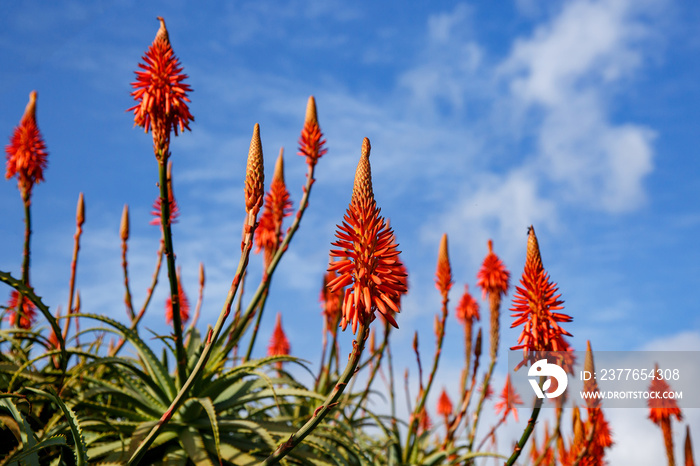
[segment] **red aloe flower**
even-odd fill
[[[695,466],[695,462],[693,454],[692,445],[692,441],[691,439],[689,425],[686,426],[686,431],[684,447],[684,460],[685,466]]]
[[[571,322],[573,318],[563,313],[553,312],[563,309],[563,301],[559,299],[562,294],[556,294],[558,290],[556,284],[552,282],[543,267],[538,243],[535,235],[534,228],[530,227],[529,232],[526,260],[520,284],[513,299],[512,316],[516,318],[512,324],[511,328],[524,324],[522,332],[518,340],[518,345],[511,347],[511,350],[523,349],[526,357],[529,351],[570,351],[570,347],[563,337],[572,335],[558,325],[562,322]]]
[[[151,214],[154,218],[148,223],[151,225],[161,225],[161,207],[162,203],[160,197],[157,197],[152,205],[152,209]],[[176,200],[173,195],[171,189],[169,192],[170,219],[170,223],[173,224],[178,223],[178,218],[180,214],[178,205]]]
[[[488,253],[483,262],[482,266],[477,275],[477,286],[481,288],[483,293],[484,299],[487,294],[492,295],[497,295],[502,296],[506,294],[509,284],[510,273],[497,255],[493,251],[493,241],[488,239]]]
[[[184,325],[189,319],[189,314],[190,306],[188,298],[181,284],[179,270],[177,274],[178,294],[179,306],[181,319],[181,323]],[[165,306],[165,316],[167,324],[171,324],[173,320],[172,297],[168,296]]]
[[[648,403],[650,410],[649,418],[655,423],[658,424],[665,420],[670,420],[674,415],[680,421],[682,418],[682,413],[675,399],[673,398],[662,398],[664,397],[654,398],[650,397]],[[670,386],[664,379],[656,376],[651,382],[648,392],[657,392],[662,393],[673,392]],[[660,371],[656,364],[654,374]]]
[[[503,390],[500,396],[500,401],[495,404],[496,413],[499,414],[503,412],[501,417],[505,420],[511,411],[516,422],[518,421],[517,405],[523,404],[523,403],[520,397],[514,389],[510,381],[510,376],[508,373]]]
[[[438,256],[436,275],[436,286],[443,298],[443,302],[447,300],[447,295],[453,284],[452,275],[448,252],[448,242],[447,235],[443,234],[440,244]]]
[[[483,297],[489,296],[490,318],[490,332],[489,336],[490,346],[490,358],[495,361],[498,348],[500,331],[500,305],[502,296],[506,294],[509,286],[510,273],[500,259],[493,251],[493,242],[489,238],[488,243],[488,252],[484,260],[481,268],[477,274],[477,286],[482,289]]]
[[[446,418],[452,414],[453,410],[453,405],[451,400],[444,387],[443,389],[437,403],[437,413]]]
[[[472,322],[473,320],[480,321],[479,305],[469,292],[468,285],[465,285],[465,290],[456,308],[456,316],[460,322],[465,323],[468,321]]]
[[[589,408],[586,423],[582,420],[578,406],[574,406],[572,414],[572,420],[574,435],[567,449],[563,441],[559,438],[558,453],[560,463],[565,466],[576,464],[583,466],[601,466],[605,464],[604,459],[605,449],[610,447],[613,443],[608,422],[604,419],[603,411],[599,408]]]
[[[551,445],[549,430],[547,424],[547,420],[544,423],[544,434],[545,436],[542,443],[542,448],[538,448],[538,443],[535,437],[535,431],[533,431],[532,436],[530,457],[533,465],[539,461],[539,464],[546,465],[554,464],[554,451]]]
[[[310,96],[308,100],[304,126],[299,141],[299,150],[298,154],[306,157],[307,164],[312,167],[317,163],[318,159],[327,153],[328,149],[323,147],[326,142],[323,138],[323,134],[320,129],[318,122],[316,105],[314,97]]]
[[[341,288],[331,291],[327,285],[337,277],[335,270],[329,270],[324,277],[320,300],[321,300],[323,310],[322,312],[325,318],[326,328],[332,335],[336,334],[337,329],[341,316],[342,303],[344,294],[344,290]],[[329,263],[329,267],[333,263],[332,259]]]
[[[126,111],[133,111],[135,125],[144,127],[145,132],[152,130],[155,146],[166,151],[163,155],[167,160],[167,150],[171,129],[177,136],[179,130],[189,129],[189,122],[195,119],[190,113],[187,102],[191,102],[186,94],[191,91],[191,87],[183,82],[188,76],[182,73],[183,69],[173,51],[163,17],[158,17],[160,27],[152,44],[143,57],[144,62],[137,65],[144,71],[136,71],[137,80],[131,84],[135,90],[130,94],[138,103]]]
[[[400,295],[406,291],[405,280],[405,273],[398,258],[399,253],[393,231],[381,216],[373,195],[370,162],[370,141],[365,137],[362,147],[362,154],[356,170],[352,198],[342,223],[335,234],[339,240],[331,244],[339,249],[330,251],[331,256],[341,258],[330,265],[329,270],[337,271],[338,276],[327,285],[332,292],[347,287],[344,293],[341,324],[344,330],[350,322],[354,334],[360,322],[367,325],[375,318],[375,311],[379,311],[392,326],[399,328],[392,313],[399,313]]]
[[[268,346],[267,356],[285,356],[290,354],[290,344],[282,327],[281,318],[281,313],[277,313],[276,320],[276,324]],[[278,369],[282,367],[282,361],[278,361],[277,365]]]
[[[598,408],[592,408],[588,410],[588,419],[586,425],[586,439],[590,434],[590,430],[594,428],[593,437],[588,448],[588,453],[579,464],[583,466],[603,466],[604,462],[605,449],[613,445],[611,430],[608,422],[605,418],[602,409]]]
[[[428,413],[424,405],[418,415],[418,433],[426,432],[430,430],[432,426],[432,422]]]
[[[177,223],[177,219],[180,214],[178,205],[173,193],[172,176],[172,162],[169,162],[167,168],[167,173],[166,177],[168,185],[169,222],[172,224]],[[159,195],[155,200],[153,204],[151,214],[155,217],[148,223],[151,225],[161,225],[161,215],[162,201]]]
[[[282,239],[282,226],[283,218],[289,216],[292,210],[292,203],[284,179],[284,168],[283,151],[281,150],[276,163],[274,175],[268,192],[265,197],[263,214],[261,215],[258,226],[255,233],[256,248],[255,253],[259,253],[263,248],[265,251],[265,264],[269,264],[272,255],[277,249]]]
[[[648,391],[651,393],[656,392],[655,398],[649,397],[648,403],[650,410],[649,418],[656,424],[660,426],[663,435],[666,452],[668,460],[668,464],[675,464],[672,425],[671,427],[672,417],[675,416],[678,421],[682,420],[682,413],[674,398],[667,398],[662,394],[672,392],[670,385],[661,377],[655,376],[652,380]],[[654,374],[660,373],[657,363],[655,367]]]
[[[18,307],[19,294],[15,289],[10,293],[10,298],[7,304],[7,307],[9,315],[9,322],[10,326],[28,330],[32,325],[35,319],[36,311],[34,304],[25,297],[22,301],[22,306],[21,313]]]
[[[605,449],[610,447],[613,443],[610,426],[605,418],[601,406],[601,400],[590,395],[586,400],[587,404],[588,419],[585,424],[581,423],[580,427],[584,434],[575,439],[569,450],[569,454],[572,463],[577,458],[584,449],[587,449],[587,453],[581,460],[580,465],[587,466],[599,466],[604,464],[604,459]],[[584,370],[590,373],[595,373],[595,369],[592,351],[590,341],[588,341],[587,346],[584,365]],[[599,391],[596,380],[592,378],[585,381],[583,385],[584,392],[593,393]],[[591,429],[593,429],[593,436],[591,439]],[[588,442],[590,437],[590,445]]]
[[[44,180],[43,171],[47,165],[47,155],[46,146],[36,122],[36,107],[37,91],[32,91],[23,116],[10,139],[10,144],[6,146],[6,179],[17,176],[19,189],[24,200],[31,198],[31,192],[34,185]]]

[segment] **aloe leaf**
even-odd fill
[[[197,466],[214,466],[214,464],[211,460],[204,445],[204,443],[199,432],[194,427],[189,427],[180,431],[178,435],[180,443],[191,461]]]
[[[40,395],[47,397],[57,404],[66,417],[70,429],[74,440],[75,450],[74,452],[77,466],[83,466],[88,464],[87,450],[82,433],[81,427],[77,417],[73,411],[59,398],[51,387],[48,392],[31,387],[27,387],[27,389]]]
[[[16,290],[30,300],[40,311],[44,316],[56,335],[59,343],[59,347],[61,351],[61,356],[62,366],[65,369],[67,362],[67,357],[65,351],[65,342],[62,336],[61,330],[55,318],[49,310],[49,309],[42,301],[40,297],[35,294],[33,288],[27,286],[22,281],[15,278],[9,273],[0,271],[0,281],[4,282]]]
[[[37,443],[33,430],[22,413],[17,408],[10,398],[14,394],[9,394],[0,399],[0,407],[4,407],[8,410],[19,427],[20,438],[23,449],[32,449]],[[26,464],[30,466],[39,466],[38,457],[35,452],[26,460]]]
[[[168,372],[166,367],[162,364],[145,342],[141,339],[137,333],[118,322],[101,315],[89,314],[77,314],[76,316],[94,319],[110,325],[119,330],[122,334],[136,349],[150,373],[155,377],[159,385],[171,400],[176,396],[177,392],[173,379]]]
[[[32,465],[34,464],[39,465],[38,458],[38,452],[43,449],[58,446],[68,446],[65,437],[61,435],[57,435],[43,440],[30,448],[24,448],[18,453],[9,458],[10,464],[27,465]]]
[[[208,417],[210,422],[215,443],[215,445],[218,461],[219,459],[220,464],[222,459],[221,453],[221,449],[219,427],[216,412],[213,404],[210,398],[196,398],[195,400],[201,404],[205,411]]]

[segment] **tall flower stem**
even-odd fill
[[[542,399],[538,398],[532,412],[527,424],[519,440],[515,446],[513,452],[506,462],[504,466],[512,466],[518,458],[527,442],[534,429],[542,404]]]
[[[132,320],[130,329],[134,331],[144,314],[149,304],[158,281],[158,276],[162,265],[163,253],[164,249],[162,239],[158,252],[158,257],[152,279],[151,285],[147,291],[147,295],[139,312]],[[110,357],[115,356],[121,349],[126,342],[126,339],[122,337],[116,346],[110,353]]]
[[[272,258],[264,274],[264,278],[259,285],[246,309],[238,321],[235,321],[230,324],[225,333],[230,335],[227,346],[224,350],[224,353],[228,353],[233,347],[237,345],[240,338],[245,332],[252,321],[256,309],[267,289],[269,288],[272,276],[276,268],[287,249],[295,233],[298,229],[302,218],[308,206],[311,188],[315,181],[314,176],[315,166],[309,165],[305,184],[299,207],[293,222],[287,230],[284,239]]]
[[[240,260],[222,310],[213,329],[209,330],[202,346],[200,355],[189,376],[159,421],[137,447],[126,465],[138,464],[163,428],[169,421],[185,400],[190,389],[202,372],[222,331],[225,322],[230,313],[234,298],[238,291],[244,273],[247,267],[257,224],[256,219],[262,203],[264,170],[262,148],[260,137],[259,125],[255,124],[249,151],[244,191],[245,196],[246,216],[243,227],[243,235]],[[172,303],[173,318],[179,313],[179,309],[175,307],[175,299]],[[167,205],[168,192],[166,189],[164,199],[161,197],[162,205]],[[165,176],[165,160],[161,165],[161,175]],[[161,193],[165,192],[161,185]]]
[[[249,344],[246,354],[244,358],[244,362],[249,360],[251,356],[256,339],[259,329],[264,307],[268,297],[269,293],[269,282],[267,286],[264,290],[261,298],[259,302],[258,310],[254,328],[251,334],[251,338]]]
[[[74,246],[73,255],[71,263],[71,272],[69,286],[68,310],[67,314],[66,325],[63,331],[63,335],[64,341],[67,337],[67,334],[70,326],[71,316],[74,313],[73,304],[75,292],[75,281],[78,255],[80,247],[80,240],[82,233],[82,226],[84,222],[84,207],[83,194],[80,192],[78,203],[76,219],[76,232],[74,236]]]
[[[393,365],[393,359],[391,349],[391,345],[387,344],[386,350],[387,356],[387,366],[389,390],[391,419],[391,428],[396,441],[392,442],[392,449],[395,459],[401,458],[401,451],[399,427],[397,422],[396,409],[395,384]],[[389,326],[388,322],[384,325]]]
[[[447,305],[447,300],[443,299],[441,320],[439,322],[437,333],[436,351],[433,359],[433,363],[426,387],[422,392],[421,398],[413,410],[413,414],[407,434],[406,445],[404,453],[404,462],[410,462],[416,448],[417,429],[419,422],[419,415],[423,409],[435,377],[437,370],[445,334],[445,324],[448,312]]]
[[[247,267],[252,246],[256,222],[255,213],[249,213],[246,218],[244,229],[243,249],[239,263],[223,307],[214,328],[208,332],[199,358],[192,371],[173,401],[159,421],[142,441],[126,465],[136,465],[142,459],[149,447],[174,414],[184,401],[189,390],[199,375],[208,360],[224,326],[225,321],[230,314],[233,301],[240,285],[243,273]]]
[[[484,380],[476,409],[474,414],[474,418],[469,435],[468,444],[468,449],[471,451],[474,441],[481,411],[488,392],[488,388],[496,363],[496,359],[492,358],[488,369],[485,375]]]
[[[178,379],[181,383],[186,377],[186,366],[187,360],[182,338],[182,322],[180,312],[180,301],[175,262],[175,256],[172,235],[170,217],[170,207],[169,185],[170,181],[167,172],[167,157],[163,156],[162,150],[158,150],[161,156],[158,158],[159,180],[161,207],[161,219],[162,233],[164,245],[164,252],[167,266],[171,297],[173,320],[174,338]]]
[[[22,271],[22,283],[27,286],[29,286],[30,253],[31,223],[31,201],[30,194],[23,191],[22,196],[24,208],[25,224],[25,230],[23,252]],[[16,323],[18,328],[23,317],[25,317],[23,311],[24,296],[20,293],[18,296],[17,307],[17,316]]]
[[[333,389],[323,403],[314,412],[312,416],[298,431],[291,435],[289,439],[278,446],[278,447],[267,459],[260,463],[260,465],[271,465],[276,464],[290,452],[293,448],[304,440],[318,425],[334,406],[335,407],[346,386],[353,376],[362,354],[369,331],[369,325],[360,321],[359,326],[357,339],[353,341],[353,349],[346,367]]]
[[[366,385],[366,389],[361,394],[358,400],[356,401],[355,406],[349,418],[352,420],[360,409],[370,392],[370,388],[380,368],[384,353],[387,346],[391,327],[390,327],[388,323],[385,325],[384,336],[381,346],[377,350],[376,354],[378,355],[369,376]],[[371,360],[374,355],[371,355],[367,362],[371,361]]]
[[[122,256],[122,266],[124,278],[124,283],[125,293],[124,300],[129,318],[133,322],[135,316],[129,282],[127,253],[128,251],[129,225],[129,220],[128,205],[125,205],[124,207],[120,224],[120,232]]]

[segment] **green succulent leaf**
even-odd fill
[[[52,401],[57,404],[66,417],[69,427],[73,437],[75,448],[74,452],[77,466],[83,466],[88,464],[87,448],[82,434],[82,430],[80,424],[76,415],[58,396],[51,387],[48,392],[31,387],[27,387],[28,390],[48,398]]]

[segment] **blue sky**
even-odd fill
[[[148,225],[158,175],[149,136],[132,126],[130,89],[136,66],[158,29],[157,15],[165,17],[174,49],[189,76],[194,124],[172,143],[175,194],[182,213],[173,238],[186,292],[195,301],[199,261],[204,263],[207,275],[202,324],[215,322],[237,262],[243,213],[243,175],[252,126],[260,122],[268,181],[280,146],[285,148],[287,184],[295,205],[300,200],[306,164],[295,152],[308,96],[314,94],[329,152],[319,163],[309,211],[276,275],[257,349],[262,354],[279,310],[295,354],[316,362],[320,346],[321,323],[318,293],[334,231],[348,203],[363,136],[371,139],[375,198],[395,229],[409,274],[409,292],[393,339],[400,366],[416,371],[409,343],[418,328],[425,365],[433,349],[432,321],[441,301],[433,284],[439,237],[447,232],[454,277],[451,313],[467,282],[475,293],[475,277],[490,237],[516,282],[523,268],[527,225],[535,225],[545,266],[562,291],[574,347],[583,350],[588,339],[596,350],[700,350],[698,210],[700,71],[700,7],[670,0],[611,0],[556,2],[517,1],[496,5],[491,2],[426,2],[409,8],[400,2],[214,2],[196,8],[189,2],[20,2],[5,5],[0,24],[0,125],[8,139],[33,89],[38,90],[38,121],[50,153],[45,183],[34,189],[32,283],[50,306],[66,306],[77,194],[84,191],[87,209],[77,282],[85,309],[124,319],[118,227],[123,204],[131,208],[130,274],[136,303],[142,301],[158,247],[159,228]],[[0,269],[19,274],[23,228],[21,203],[14,180],[0,183]],[[440,381],[452,388],[461,363],[461,329],[451,315]],[[632,435],[633,423],[617,434],[620,442],[649,435],[647,456],[662,451],[659,434],[651,423]],[[144,325],[164,332],[165,274]],[[501,350],[515,344],[520,329],[508,329],[511,319],[504,311]],[[700,433],[697,409],[687,417]]]

